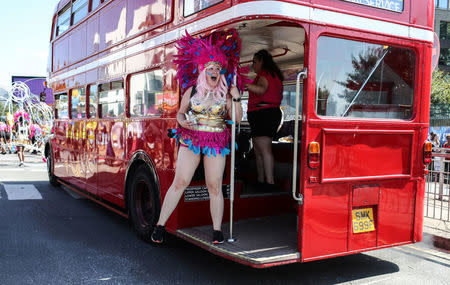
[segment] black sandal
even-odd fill
[[[164,238],[165,230],[165,226],[164,226],[159,225],[155,226],[154,230],[151,236],[151,240],[156,243],[162,243]]]
[[[224,240],[224,237],[222,231],[220,231],[214,230],[213,233],[213,239],[212,243],[215,244],[223,244]]]

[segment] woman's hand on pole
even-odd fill
[[[239,91],[235,85],[231,85],[230,93],[233,99],[239,99],[241,96],[239,92]]]

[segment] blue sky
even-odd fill
[[[47,61],[52,15],[59,0],[0,0],[0,32],[1,36],[0,53],[0,86],[9,86],[11,83],[11,75],[32,76],[47,76]]]

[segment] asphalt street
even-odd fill
[[[25,167],[18,167],[18,158],[13,155],[0,156],[0,284],[205,284],[448,284],[450,268],[450,254],[434,248],[426,241],[431,237],[425,236],[425,242],[348,256],[301,264],[294,264],[264,269],[255,269],[226,260],[170,235],[162,246],[154,246],[141,241],[135,234],[128,220],[66,189],[53,187],[48,183],[45,164],[40,157],[27,155]]]

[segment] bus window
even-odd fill
[[[409,119],[412,115],[413,96],[414,92],[415,56],[414,52],[406,48],[388,46],[329,37],[319,37],[317,52],[316,95],[316,110],[318,115],[326,116],[391,119]]]
[[[85,88],[81,88],[77,89],[72,89],[71,94],[71,116],[73,119],[78,118],[85,118],[86,116],[86,93]]]
[[[63,93],[61,94],[56,94],[55,97],[55,118],[60,119],[65,119],[69,118],[69,116],[68,109],[69,111],[68,104],[68,97],[67,93]]]
[[[76,24],[77,23],[88,14],[88,8],[89,0],[76,0],[72,2],[72,24]]]
[[[283,89],[283,98],[281,103],[281,107],[283,114],[283,120],[286,121],[290,121],[295,119],[295,115],[296,93],[296,85],[291,83],[289,84],[284,84]],[[301,115],[302,111],[302,91],[303,84],[301,83],[300,91],[299,108],[299,112]]]
[[[91,8],[90,11],[92,11],[96,9],[99,5],[100,4],[100,0],[92,0],[91,4]]]
[[[184,0],[184,17],[186,17],[219,3],[223,1],[224,0]]]
[[[100,118],[111,118],[118,117],[122,115],[124,111],[124,88],[123,81],[120,80],[99,85],[99,104]]]
[[[89,118],[97,118],[97,113],[98,95],[98,90],[97,85],[90,85],[89,88]]]
[[[145,116],[160,116],[160,110],[159,106],[161,105],[163,96],[162,89],[163,82],[162,81],[162,70],[156,70],[148,72],[132,75],[130,79],[130,117]]]
[[[58,14],[56,36],[57,36],[63,33],[69,28],[70,24],[71,7],[69,2],[69,4],[64,7]]]

